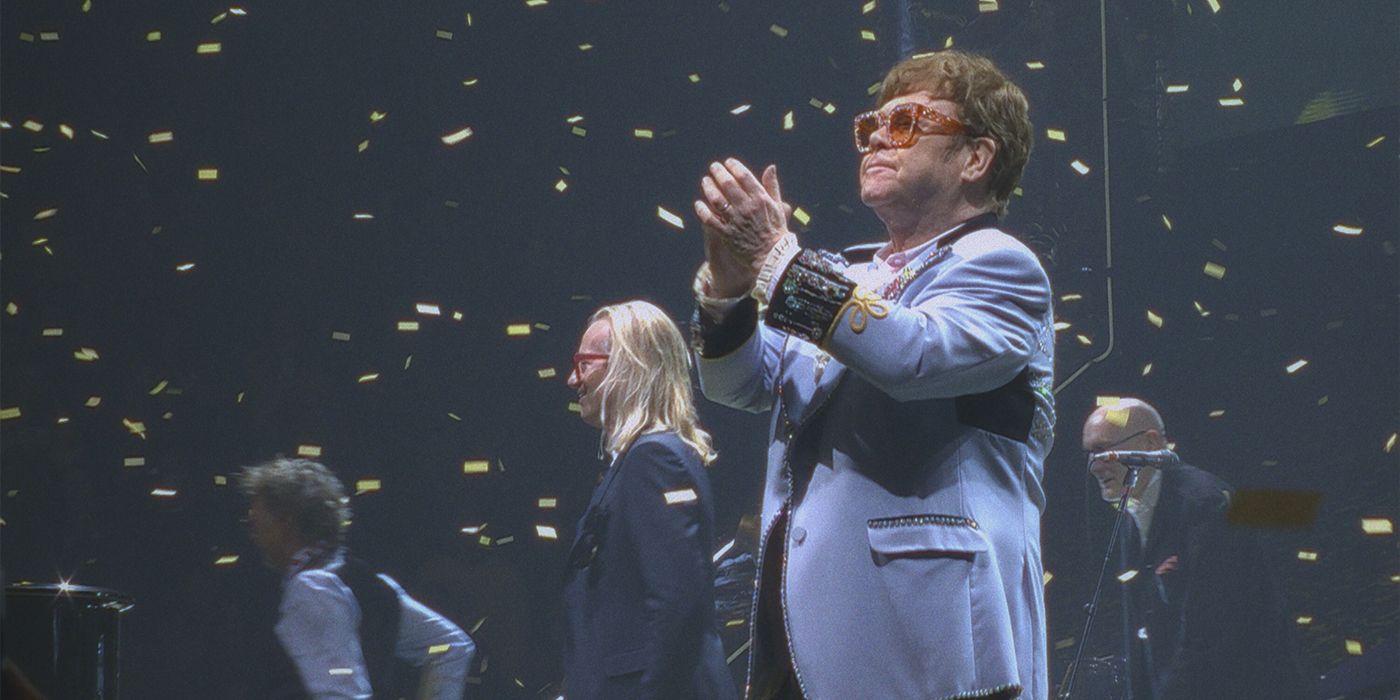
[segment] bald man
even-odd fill
[[[1143,468],[1129,499],[1124,531],[1120,533],[1120,572],[1137,571],[1123,586],[1124,652],[1128,660],[1130,696],[1133,700],[1300,698],[1309,694],[1292,650],[1291,633],[1274,580],[1269,577],[1252,535],[1225,522],[1232,489],[1226,482],[1198,468],[1183,464],[1163,469]],[[1159,411],[1139,399],[1120,399],[1116,404],[1096,408],[1084,425],[1082,446],[1089,455],[1106,451],[1149,451],[1169,448],[1165,426]],[[1088,466],[1105,501],[1117,504],[1126,486],[1128,469],[1117,463],[1091,459]]]

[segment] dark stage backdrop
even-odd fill
[[[1397,314],[1397,10],[1390,2],[1350,1],[1164,0],[1100,3],[1066,0],[675,1],[201,2],[7,0],[0,8],[0,214],[3,568],[6,581],[64,581],[119,589],[138,600],[127,625],[124,687],[131,698],[242,697],[249,631],[271,611],[276,578],[262,570],[238,521],[246,507],[230,479],[240,466],[281,454],[318,456],[356,488],[352,546],[475,636],[482,655],[472,673],[487,697],[540,697],[559,679],[558,589],[564,552],[598,471],[596,434],[577,420],[564,379],[585,318],[600,304],[641,297],[688,318],[690,277],[701,259],[699,224],[689,212],[705,165],[725,155],[777,166],[806,242],[831,248],[881,238],[879,222],[858,203],[850,125],[883,72],[900,55],[952,46],[990,54],[1029,94],[1038,139],[1008,222],[1043,256],[1057,291],[1059,440],[1046,466],[1045,550],[1053,676],[1069,661],[1109,518],[1084,476],[1078,427],[1100,396],[1139,395],[1158,405],[1183,456],[1239,486],[1319,493],[1318,517],[1304,528],[1263,532],[1311,671],[1321,673],[1396,637],[1400,598],[1395,534],[1400,383]],[[702,404],[722,457],[711,469],[724,541],[758,504],[765,419]],[[1089,653],[1111,652],[1117,620],[1105,615]]]

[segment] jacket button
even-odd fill
[[[792,536],[796,544],[802,544],[807,534],[805,528],[799,526],[793,528]]]

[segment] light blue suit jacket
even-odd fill
[[[783,547],[782,602],[796,675],[806,697],[815,700],[873,697],[914,698],[1047,697],[1048,681],[1040,533],[1043,461],[1051,446],[1054,415],[1051,389],[1054,337],[1050,282],[1033,252],[996,228],[981,228],[924,253],[937,257],[878,318],[871,316],[858,332],[848,311],[821,348],[757,322],[752,301],[733,311],[721,322],[702,325],[699,372],[703,394],[718,403],[753,412],[773,410],[763,509],[762,547]],[[749,685],[771,671],[763,630],[755,630]],[[722,356],[711,356],[717,336],[731,337]],[[782,530],[772,527],[786,513]]]

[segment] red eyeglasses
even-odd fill
[[[919,133],[951,135],[963,132],[966,128],[960,121],[933,109],[917,103],[907,102],[896,106],[887,113],[877,110],[857,115],[854,120],[854,134],[857,151],[862,155],[871,152],[870,138],[880,129],[886,127],[891,146],[898,148],[907,148],[916,143]]]
[[[573,373],[581,377],[582,369],[582,365],[587,362],[596,361],[606,361],[611,357],[607,354],[591,353],[575,353],[572,358],[572,365]]]

